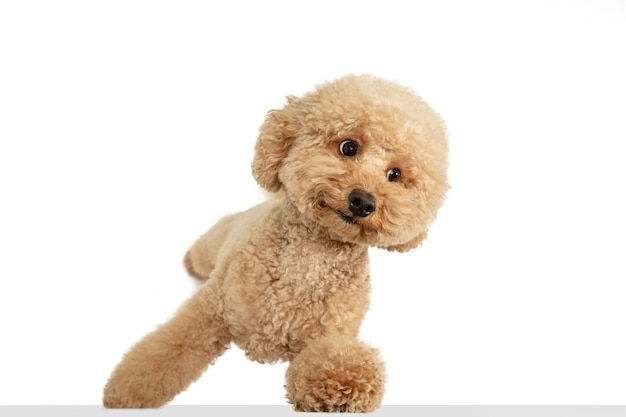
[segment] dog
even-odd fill
[[[259,130],[251,172],[260,186],[276,195],[259,205],[221,219],[192,245],[183,260],[189,274],[205,282],[172,318],[133,346],[111,375],[104,389],[103,404],[111,408],[161,407],[198,378],[232,343],[243,349],[249,359],[263,363],[289,361],[286,376],[286,399],[296,411],[369,412],[380,407],[384,392],[385,369],[377,350],[358,339],[359,328],[368,308],[370,287],[368,248],[373,246],[402,253],[420,246],[447,194],[448,140],[442,117],[408,87],[368,74],[350,74],[322,84],[300,97],[288,96],[283,108],[268,112]]]

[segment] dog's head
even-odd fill
[[[442,120],[427,104],[406,87],[368,75],[350,75],[321,85],[316,90],[301,97],[289,97],[283,109],[270,111],[260,129],[252,165],[254,178],[268,191],[283,190],[303,215],[327,228],[334,237],[345,241],[403,251],[417,247],[425,237],[428,229],[444,199],[448,188],[447,173],[447,138]]]

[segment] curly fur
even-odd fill
[[[281,191],[281,195],[248,210],[225,217],[198,239],[185,256],[184,263],[190,275],[207,281],[171,320],[134,345],[115,369],[103,391],[105,407],[157,407],[163,405],[200,376],[201,372],[233,343],[242,348],[250,359],[264,363],[290,361],[286,376],[287,400],[299,411],[372,411],[381,405],[384,388],[384,367],[376,350],[356,339],[369,302],[368,246],[403,252],[420,246],[447,192],[447,139],[441,118],[408,88],[368,75],[350,75],[321,85],[301,97],[289,97],[283,109],[270,111],[261,126],[251,170],[258,183],[268,191]],[[376,210],[365,217],[350,217],[349,194],[355,189],[367,191],[376,200]],[[359,153],[351,158],[337,151],[342,140],[351,139],[359,144]],[[390,181],[386,175],[391,168],[400,168],[399,181]]]

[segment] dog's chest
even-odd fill
[[[244,349],[251,359],[263,362],[289,359],[303,347],[309,339],[319,337],[329,331],[342,331],[357,332],[368,305],[369,280],[366,250],[355,246],[325,241],[295,239],[291,241],[282,240],[281,244],[258,251],[256,262],[245,271],[231,300],[226,300],[225,309],[231,323],[231,330],[237,344]]]

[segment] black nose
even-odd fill
[[[349,209],[354,216],[363,217],[367,217],[375,211],[376,207],[376,201],[374,197],[370,194],[364,191],[359,189],[355,189],[350,193],[348,198],[349,202]]]

